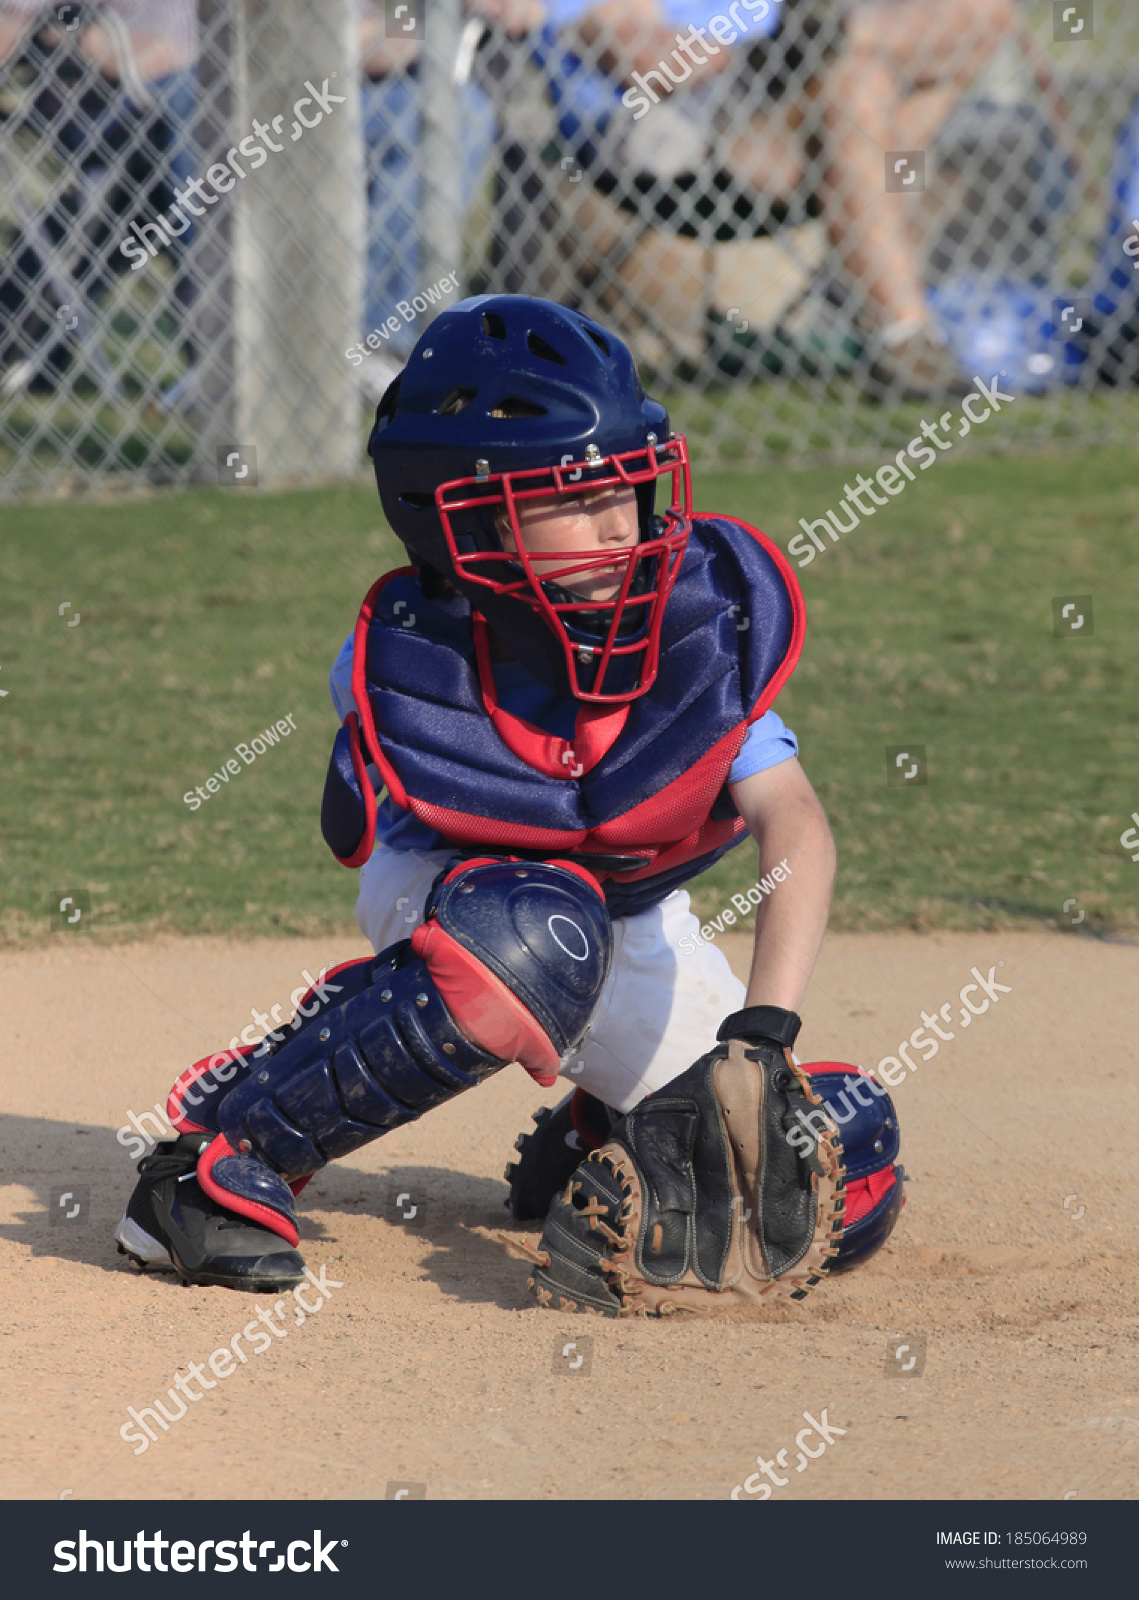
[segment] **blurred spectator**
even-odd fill
[[[72,346],[110,394],[117,384],[102,350],[96,308],[107,285],[105,250],[117,208],[137,202],[139,192],[151,194],[159,209],[167,203],[175,185],[193,175],[198,43],[196,0],[106,0],[95,13],[76,4],[43,5],[42,0],[0,0],[0,63],[22,53],[35,64],[37,75],[27,120],[40,138],[52,144],[67,176],[67,201],[39,211],[22,192],[7,197],[23,243],[13,254],[0,289],[0,300],[7,318],[5,393],[13,394],[38,378],[53,381],[46,370],[61,360],[56,328],[49,321],[44,338],[39,297],[28,294],[38,276],[56,301],[73,309],[75,333]],[[173,297],[185,307],[193,300],[193,285],[187,273],[176,272]],[[182,349],[186,365],[193,360],[188,339]]]
[[[94,19],[77,4],[44,5],[42,0],[0,0],[0,62],[8,58],[38,20],[45,43],[54,47],[74,31],[78,52],[95,66],[108,83],[122,88],[122,96],[109,97],[105,114],[70,135],[71,153],[85,159],[98,158],[101,145],[122,131],[121,118],[159,113],[164,119],[166,165],[180,181],[192,173],[192,132],[196,98],[198,35],[196,0],[103,0]]]
[[[590,183],[572,191],[558,183],[559,204],[541,216],[539,191],[552,187],[536,159],[519,144],[508,151],[500,258],[537,263],[533,286],[551,294],[565,289],[565,265],[581,287],[597,286],[598,303],[657,361],[698,360],[723,316],[714,246],[736,241],[732,283],[748,279],[738,241],[754,240],[822,213],[838,271],[866,332],[875,383],[918,394],[950,386],[960,375],[929,309],[922,272],[923,250],[912,196],[885,193],[885,152],[931,148],[939,127],[1017,21],[1016,0],[740,0],[735,7],[713,0],[551,0],[542,58],[563,144]],[[559,243],[542,247],[537,235],[553,227]]]
[[[777,0],[617,0],[587,7],[580,0],[552,0],[547,26],[534,53],[554,103],[564,174],[553,180],[520,126],[504,154],[496,250],[508,288],[565,294],[568,277],[590,293],[595,308],[615,321],[653,366],[702,359],[716,312],[710,244],[754,238],[782,225],[789,211],[786,201],[802,171],[799,94],[784,95],[787,65],[803,32],[797,21],[781,29],[783,44],[776,50],[771,37],[784,17],[782,0]],[[805,199],[798,220],[811,214]]]

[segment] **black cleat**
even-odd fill
[[[115,1234],[119,1249],[141,1268],[175,1272],[183,1283],[270,1292],[291,1288],[304,1280],[304,1263],[300,1254],[272,1230],[227,1210],[204,1193],[195,1176],[198,1157],[215,1135],[197,1133],[159,1144],[138,1166],[140,1177]]]
[[[577,1133],[570,1109],[573,1094],[555,1107],[544,1107],[533,1113],[534,1131],[519,1135],[514,1144],[520,1159],[507,1165],[503,1176],[510,1186],[509,1198],[504,1202],[516,1220],[525,1221],[545,1218],[554,1196],[561,1192],[590,1150]],[[583,1095],[583,1109],[591,1129],[596,1125],[596,1142],[601,1143],[607,1137],[611,1119],[608,1109],[596,1097]]]

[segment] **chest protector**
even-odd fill
[[[648,693],[619,707],[580,704],[573,739],[565,740],[507,712],[497,704],[486,621],[457,593],[428,601],[411,566],[380,578],[365,598],[355,629],[352,684],[354,704],[335,740],[322,806],[322,833],[337,859],[349,867],[361,867],[375,847],[376,793],[368,769],[371,764],[396,805],[411,812],[463,854],[579,857],[602,883],[610,915],[629,915],[650,907],[740,842],[748,830],[727,793],[727,776],[750,724],[768,709],[799,659],[805,628],[804,604],[794,573],[776,546],[757,530],[729,518],[694,519],[682,566],[664,613],[658,675]]]

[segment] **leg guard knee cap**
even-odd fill
[[[612,959],[612,927],[601,891],[584,870],[570,864],[517,862],[469,863],[456,868],[437,886],[428,902],[425,923],[412,934],[412,947],[425,958],[452,1015],[472,1040],[499,1057],[519,1061],[541,1082],[553,1082],[561,1058],[581,1041],[596,1008]]]

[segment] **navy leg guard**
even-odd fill
[[[862,1264],[887,1242],[904,1204],[904,1170],[895,1162],[901,1145],[897,1114],[888,1092],[874,1080],[850,1067],[835,1063],[806,1063],[803,1070],[809,1075],[813,1089],[821,1096],[826,1113],[839,1130],[846,1173],[846,1199],[844,1231],[838,1252],[830,1267],[831,1273],[840,1273]]]
[[[376,967],[385,961],[389,950],[375,956],[348,961],[322,974],[299,1001],[293,1020],[269,1032],[261,1042],[250,1045],[238,1044],[197,1061],[178,1077],[167,1098],[167,1118],[178,1134],[219,1131],[220,1101],[265,1066],[268,1059],[327,1010],[343,1004],[370,985]]]
[[[472,1045],[453,1022],[424,964],[404,941],[385,963],[377,965],[372,985],[343,1006],[326,1013],[318,1029],[309,1029],[280,1048],[261,1069],[227,1095],[219,1110],[219,1127],[234,1151],[251,1152],[291,1179],[305,1176],[471,1087],[507,1064]]]
[[[612,947],[611,927],[600,890],[583,870],[542,863],[496,863],[457,866],[431,898],[426,924],[370,963],[370,983],[282,1045],[225,1096],[217,1113],[218,1129],[232,1151],[259,1159],[291,1181],[301,1178],[478,1083],[514,1058],[534,1072],[528,1054],[544,1069],[578,1043],[586,1031],[608,973]]]

